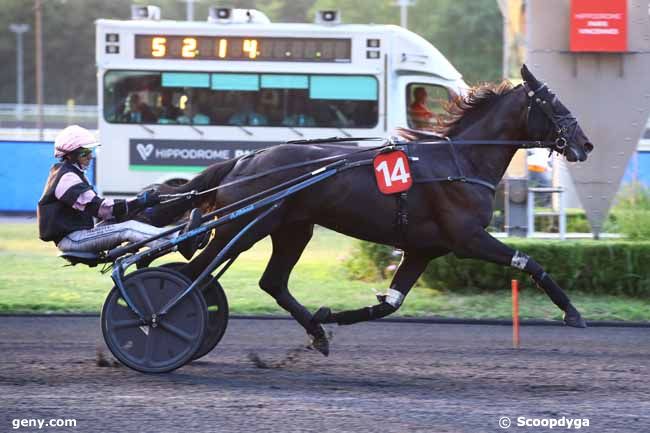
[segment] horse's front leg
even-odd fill
[[[349,310],[336,313],[332,312],[328,307],[321,307],[314,315],[314,321],[321,323],[336,323],[340,325],[347,325],[365,321],[374,320],[390,315],[399,309],[403,301],[414,284],[425,269],[431,258],[441,254],[426,254],[421,251],[405,251],[403,258],[395,274],[387,293],[384,295],[378,295],[379,304],[355,310]]]
[[[476,230],[469,239],[463,239],[453,251],[458,258],[470,258],[481,259],[505,266],[510,266],[528,273],[535,282],[564,313],[564,321],[566,325],[585,329],[586,323],[578,311],[571,303],[567,295],[550,276],[534,259],[519,251],[514,250],[493,237],[487,232],[481,228]]]

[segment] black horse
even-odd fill
[[[527,272],[564,313],[564,321],[569,326],[586,327],[585,322],[564,292],[533,258],[512,249],[490,235],[485,229],[492,218],[494,192],[489,186],[499,183],[518,146],[503,143],[506,139],[525,143],[539,139],[548,142],[569,161],[584,161],[593,147],[571,114],[552,92],[535,78],[524,65],[521,72],[525,84],[514,87],[508,83],[475,87],[449,105],[446,120],[442,121],[436,132],[451,138],[453,149],[446,142],[419,144],[431,165],[428,170],[441,177],[434,181],[413,184],[406,202],[379,193],[372,168],[364,165],[344,171],[285,200],[242,239],[230,256],[246,250],[268,234],[272,237],[273,252],[259,285],[304,327],[318,350],[328,354],[328,342],[321,323],[350,324],[384,317],[396,311],[431,259],[452,253],[461,258],[481,259],[505,266],[511,266]],[[314,223],[359,239],[393,246],[404,251],[403,258],[385,295],[379,297],[378,305],[351,311],[334,312],[322,307],[314,316],[291,295],[288,284],[290,274],[312,236]],[[331,145],[279,145],[245,157],[214,164],[183,187],[163,189],[164,193],[180,193],[195,190],[202,191],[281,166],[346,154],[349,162],[368,158],[368,154],[351,152],[350,147]],[[206,197],[198,204],[207,209],[214,209],[236,202],[324,164],[277,171],[252,181],[222,188]],[[207,247],[182,271],[194,280],[218,253],[253,216],[220,226]],[[188,210],[189,204],[172,206],[160,205],[150,217],[150,222],[164,225]],[[397,226],[395,220],[408,211],[408,223]],[[493,141],[498,143],[466,143],[478,140]],[[460,170],[464,175],[454,177]]]

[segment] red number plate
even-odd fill
[[[407,155],[402,151],[393,151],[386,153],[381,153],[376,156],[373,161],[374,170],[378,187],[383,194],[393,194],[407,191],[412,185],[412,178]]]

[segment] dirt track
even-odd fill
[[[589,418],[590,426],[581,430],[595,432],[649,432],[650,424],[650,330],[642,328],[593,328],[581,330],[558,327],[522,327],[522,350],[511,350],[509,326],[485,326],[377,323],[335,328],[330,358],[300,349],[287,359],[287,354],[307,340],[294,322],[283,320],[232,320],[223,342],[206,358],[166,375],[143,375],[122,367],[98,367],[96,352],[98,347],[111,359],[101,339],[98,318],[38,318],[0,317],[0,432],[39,430],[26,428],[12,430],[12,418],[76,418],[77,428],[45,428],[40,431],[65,432],[243,432],[274,431],[491,432],[503,431],[497,426],[500,416],[511,416],[513,424],[509,431],[531,432],[567,430],[515,426],[517,416],[536,418]],[[248,359],[252,352],[273,368],[261,369]]]

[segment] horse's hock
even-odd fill
[[[650,68],[650,18],[647,1],[631,0],[627,1],[627,15],[619,15],[627,24],[627,50],[618,52],[571,51],[570,41],[572,12],[570,0],[528,0],[526,15],[528,25],[526,47],[528,63],[556,89],[566,103],[577,116],[586,134],[594,139],[597,151],[592,154],[587,162],[569,166],[570,174],[595,236],[599,234],[632,154],[636,151],[639,138],[645,127],[650,111],[650,82],[647,78],[647,72]]]

